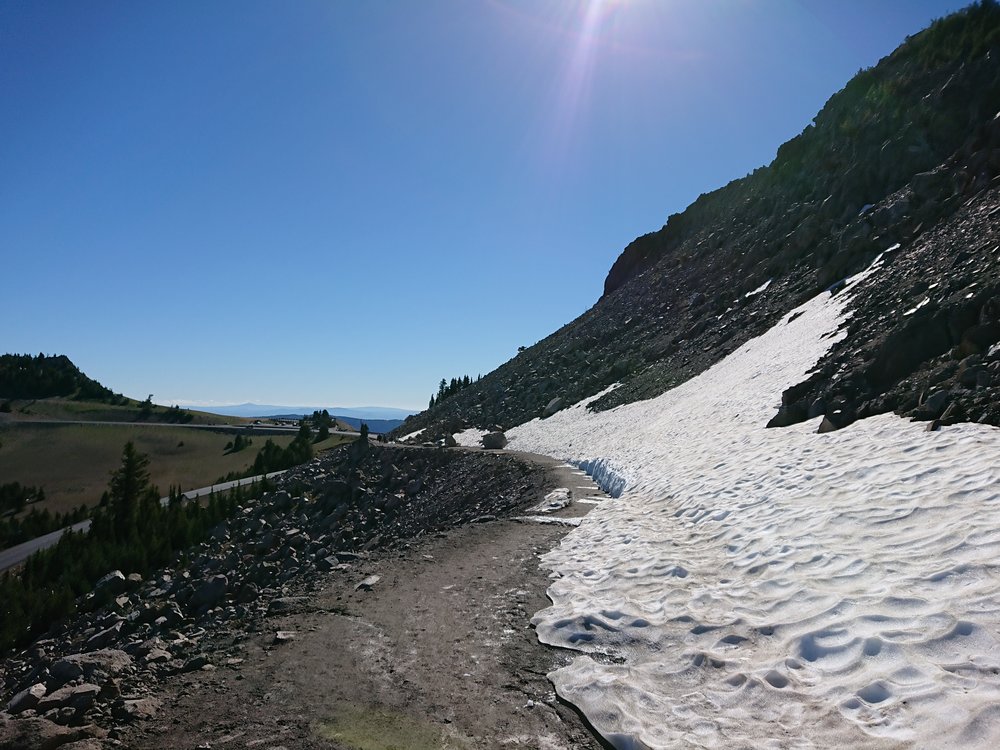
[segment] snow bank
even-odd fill
[[[475,428],[469,428],[465,430],[454,434],[454,436],[458,445],[468,447],[480,447],[482,438],[488,431]]]
[[[541,641],[584,653],[550,676],[561,696],[576,705],[615,747],[992,747],[1000,737],[1000,430],[968,424],[932,432],[889,415],[862,421],[842,431],[816,435],[817,420],[785,429],[763,429],[778,405],[783,388],[796,384],[838,337],[847,292],[834,297],[824,293],[702,375],[655,399],[592,415],[578,406],[509,431],[510,448],[553,455],[586,469],[622,501],[598,504],[544,561],[555,577],[549,591],[553,604],[533,618]]]

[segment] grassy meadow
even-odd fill
[[[131,439],[139,451],[149,455],[151,480],[165,496],[171,484],[185,490],[210,485],[221,476],[247,469],[268,437],[283,449],[294,439],[294,433],[268,436],[253,436],[253,445],[237,453],[226,453],[225,445],[235,439],[235,435],[168,425],[144,424],[129,425],[107,424],[81,425],[77,424],[53,425],[19,421],[0,425],[0,483],[15,482],[44,489],[45,500],[30,507],[46,508],[52,513],[69,511],[83,504],[90,506],[96,505],[107,486],[111,471],[119,466],[123,445]],[[313,446],[315,452],[334,447],[344,441],[343,437],[333,436]]]

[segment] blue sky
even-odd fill
[[[0,4],[0,265],[0,350],[69,355],[83,370],[118,392],[159,402],[379,405],[422,408],[441,377],[486,373],[595,304],[609,266],[631,239],[659,227],[698,196],[771,161],[779,144],[800,132],[831,94],[929,22],[966,4],[941,0],[837,0],[522,0],[114,2],[7,0]]]

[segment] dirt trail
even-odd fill
[[[523,747],[548,750],[602,747],[574,710],[558,702],[545,674],[569,660],[570,654],[539,645],[529,621],[534,612],[546,606],[547,573],[539,568],[538,556],[557,544],[567,527],[509,520],[457,527],[352,565],[349,570],[331,572],[296,612],[268,618],[266,629],[215,653],[216,669],[175,676],[160,694],[165,708],[152,720],[122,734],[126,746],[140,748],[332,748],[348,750]],[[571,487],[575,499],[603,495],[587,477],[547,457],[532,456],[548,470],[550,487]],[[576,503],[554,515],[579,515],[593,506]],[[371,590],[355,589],[362,580],[379,575]],[[290,640],[276,642],[277,631],[294,633]]]

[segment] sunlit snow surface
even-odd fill
[[[926,423],[911,423],[889,415],[861,421],[842,431],[816,435],[817,420],[785,429],[764,429],[785,388],[798,382],[836,339],[849,289],[835,297],[824,293],[705,373],[658,398],[593,415],[580,405],[509,431],[510,449],[550,454],[594,470],[604,483],[623,491],[619,500],[602,502],[543,559],[555,577],[548,592],[554,604],[533,618],[541,641],[585,653],[551,676],[560,695],[580,708],[597,730],[619,748],[993,747],[1000,733],[1000,429],[969,425],[925,432]]]

